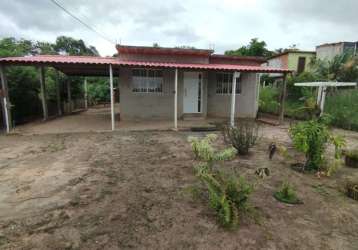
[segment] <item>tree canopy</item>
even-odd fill
[[[41,117],[41,104],[39,95],[40,91],[38,72],[35,67],[28,66],[24,67],[18,66],[6,67],[6,75],[8,79],[10,101],[12,105],[12,116],[16,124],[24,122],[35,117]],[[95,47],[86,45],[83,40],[64,36],[59,36],[54,43],[39,41],[34,41],[23,39],[16,39],[11,37],[0,39],[0,57],[25,56],[29,55],[52,54],[80,55],[97,56],[98,52]],[[67,81],[71,82],[71,92],[73,99],[80,98],[83,96],[83,77],[68,77],[64,75],[60,75],[59,82],[61,89],[62,100],[65,100],[66,96],[64,84]],[[47,99],[49,107],[49,112],[56,109],[51,108],[56,102],[56,79],[57,75],[54,69],[50,68],[46,68],[46,81]],[[93,78],[88,84],[101,85],[94,88],[89,86],[90,90],[95,90],[88,94],[96,100],[109,100],[108,82],[101,78]]]
[[[225,55],[244,56],[255,56],[268,57],[273,55],[273,52],[272,52],[267,49],[267,45],[265,41],[261,41],[260,42],[258,38],[253,38],[248,45],[244,46],[241,47],[235,50],[231,50],[225,51]]]

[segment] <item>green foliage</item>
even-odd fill
[[[104,102],[108,102],[110,101],[110,97],[109,84],[107,79],[97,77],[92,79],[88,79],[88,94],[89,102],[91,103]]]
[[[313,82],[318,80],[316,75],[314,73],[310,72],[303,72],[299,75],[288,75],[287,80],[287,91],[288,95],[287,98],[295,100],[297,100],[303,97],[306,99],[312,97],[314,97],[315,93],[315,92],[312,91],[312,88],[306,87],[300,87],[294,86],[294,83],[303,82]]]
[[[249,149],[255,145],[259,137],[258,133],[259,129],[259,128],[258,124],[253,121],[252,122],[246,121],[240,121],[237,125],[236,127],[226,126],[224,126],[223,131],[224,136],[225,140],[229,142],[237,151],[237,153],[241,155],[245,155],[249,153]]]
[[[237,178],[232,176],[228,176],[218,171],[214,173],[206,168],[198,168],[197,175],[199,178],[205,185],[207,189],[210,207],[214,209],[218,217],[219,223],[225,227],[231,228],[239,225],[241,214],[247,210],[247,205],[250,194],[252,193],[253,187],[247,183],[243,177]]]
[[[267,49],[267,45],[265,41],[259,41],[258,38],[252,38],[248,46],[243,46],[236,50],[231,50],[225,51],[225,55],[242,56],[257,56],[268,57],[272,55],[272,52]]]
[[[336,150],[335,157],[338,159],[341,155],[340,153],[341,149],[344,145],[344,139],[340,137],[335,137],[330,134],[327,126],[324,122],[324,120],[318,120],[314,120],[304,121],[291,126],[289,130],[289,133],[293,141],[294,147],[299,151],[305,154],[306,158],[305,168],[310,170],[314,170],[318,171],[322,170],[322,165],[324,161],[324,154],[327,143],[329,142],[334,145]]]
[[[353,82],[358,82],[358,55],[354,56],[351,52],[335,56],[331,61],[317,59],[312,61],[311,66],[315,75],[317,79],[327,81]]]
[[[325,113],[332,115],[332,125],[342,128],[347,129],[354,130],[358,131],[358,89],[347,89],[345,90],[333,91],[326,97],[325,108]]]
[[[84,41],[80,39],[78,40],[75,39],[70,37],[63,36],[59,36],[58,38],[57,36],[56,42],[53,46],[54,50],[58,53],[62,54],[75,55],[81,55],[98,56],[99,54],[95,47],[91,46],[87,47],[84,42]]]
[[[346,150],[345,155],[356,161],[358,161],[358,150],[356,149],[356,150],[347,151]]]
[[[298,198],[296,192],[294,188],[289,182],[285,181],[286,182],[283,182],[279,190],[278,191],[274,193],[274,197],[279,201],[286,203],[293,204],[297,204],[302,203]]]
[[[266,86],[268,87],[261,87],[260,89],[259,104],[259,108],[260,112],[273,113],[277,113],[280,105],[278,101],[279,97],[279,89],[275,87],[271,86]]]
[[[34,67],[25,67],[13,66],[11,67],[6,67],[5,73],[8,80],[10,100],[12,107],[12,116],[16,124],[21,123],[42,115],[41,104],[39,95],[40,89],[38,69]],[[72,55],[98,55],[97,50],[92,46],[86,46],[82,40],[78,40],[68,37],[61,36],[57,38],[56,43],[52,43],[27,40],[23,39],[7,38],[0,39],[0,57],[18,56],[22,56],[44,54],[57,54],[62,53]],[[64,94],[64,85],[67,80],[71,83],[71,92],[73,99],[79,98],[83,97],[83,77],[65,77],[60,73],[59,82],[62,92],[61,96],[63,100],[68,96]],[[57,75],[56,71],[51,68],[45,68],[47,99],[49,104],[56,103]],[[51,116],[51,105],[49,105],[49,111]],[[98,95],[92,91],[91,95]],[[104,92],[102,91],[99,96]]]
[[[215,161],[220,161],[229,160],[235,157],[236,153],[236,149],[234,148],[228,148],[218,152],[213,148],[212,144],[217,138],[218,137],[214,134],[210,134],[205,137],[201,139],[196,137],[189,137],[189,141],[191,144],[192,149],[196,159],[204,161],[210,163],[210,164]]]

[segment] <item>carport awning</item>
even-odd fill
[[[114,74],[118,73],[119,67],[115,66],[130,67],[141,67],[182,69],[199,70],[235,71],[242,72],[271,73],[287,73],[292,72],[287,69],[245,65],[223,64],[201,64],[179,63],[150,62],[140,61],[133,61],[121,60],[115,57],[104,57],[82,56],[45,55],[39,55],[35,56],[13,57],[0,58],[0,64],[5,65],[18,65],[47,66],[51,66],[59,70],[68,75],[89,76],[108,76],[108,65],[113,65]]]

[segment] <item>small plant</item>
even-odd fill
[[[202,139],[195,137],[191,137],[190,136],[189,141],[191,144],[192,149],[196,159],[206,162],[210,167],[214,161],[220,161],[229,160],[235,157],[236,153],[237,153],[235,148],[231,147],[218,152],[213,148],[212,144],[217,138],[218,137],[214,134],[210,134],[203,138]]]
[[[343,138],[339,136],[332,136],[329,131],[327,126],[324,120],[315,119],[315,120],[306,121],[298,123],[290,127],[289,132],[291,137],[293,141],[294,147],[299,151],[305,154],[306,158],[306,161],[304,165],[304,169],[311,170],[321,171],[323,167],[325,149],[328,143],[334,144],[335,148],[335,158],[338,159],[341,157],[341,148],[346,144]]]
[[[255,145],[259,137],[258,133],[259,131],[259,126],[255,122],[251,122],[243,121],[244,122],[240,122],[236,127],[226,126],[224,126],[223,131],[225,141],[229,143],[236,149],[238,154],[242,155],[246,155],[249,153],[249,149]]]
[[[282,183],[281,187],[278,191],[274,193],[274,197],[279,201],[290,204],[298,204],[302,203],[298,198],[296,194],[296,192],[292,185],[288,182],[286,181]]]
[[[228,176],[219,171],[217,171],[214,173],[204,167],[200,167],[202,168],[197,168],[197,175],[204,184],[207,190],[210,207],[214,209],[217,215],[219,223],[223,226],[229,228],[235,227],[239,225],[240,218],[243,213],[248,210],[248,205],[247,205],[249,197],[253,189],[253,187],[247,183],[243,177],[237,178],[232,176]]]
[[[358,150],[352,150],[354,151],[349,151],[345,152],[345,163],[346,165],[351,167],[358,168]]]

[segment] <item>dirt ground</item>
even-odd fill
[[[269,162],[266,150],[272,138],[289,146],[289,141],[285,128],[264,126],[263,131],[264,136],[248,157],[240,157],[221,165],[226,169],[245,176],[256,184],[250,203],[257,209],[257,221],[243,220],[238,231],[229,231],[221,228],[207,204],[193,198],[187,190],[197,182],[193,170],[194,160],[187,140],[188,136],[202,136],[202,133],[179,132],[116,132],[33,135],[20,135],[0,136],[0,249],[323,249],[358,249],[358,202],[347,198],[340,190],[346,178],[358,179],[358,170],[344,167],[333,177],[319,179],[313,175],[295,172],[289,167],[290,162],[278,156]],[[298,194],[305,204],[299,205],[285,205],[275,200],[272,195],[283,180],[288,180],[296,186]],[[259,167],[269,167],[272,175],[262,180],[256,178],[254,172]],[[358,146],[358,135],[349,131],[349,147]]]
[[[100,131],[102,132],[111,131],[111,123],[110,106],[96,106],[94,107],[90,107],[88,110],[80,112],[74,112],[73,114],[52,118],[46,121],[38,120],[38,121],[16,126],[14,132],[16,133],[29,135],[36,134],[50,134],[82,132],[96,132]],[[174,125],[173,119],[144,120],[120,120],[119,109],[120,109],[119,104],[115,104],[115,129],[118,131],[133,131],[156,130],[171,130]],[[224,119],[216,118],[207,118],[209,119],[188,120],[178,120],[178,129],[186,129],[192,127],[208,126],[211,123],[220,122]]]

